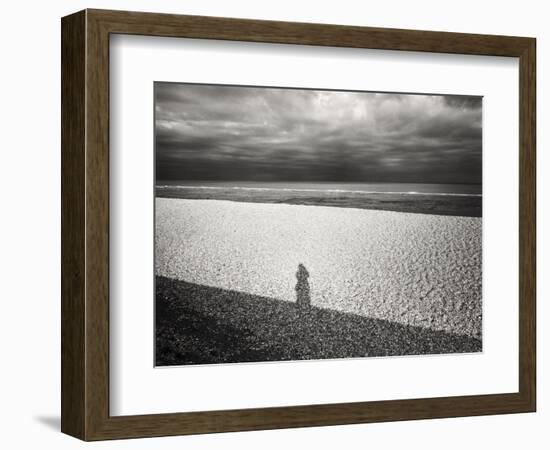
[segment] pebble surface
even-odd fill
[[[296,303],[297,266],[302,263],[308,272],[312,306],[410,325],[423,327],[481,339],[482,327],[482,219],[474,217],[457,217],[331,207],[277,204],[243,203],[219,200],[197,200],[156,198],[155,250],[156,275],[192,283],[282,300]]]

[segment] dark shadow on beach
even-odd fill
[[[296,305],[300,308],[309,308],[311,305],[311,301],[310,288],[308,279],[309,277],[309,273],[303,264],[299,263],[298,268],[296,273],[297,283],[295,287],[296,293]]]
[[[290,302],[185,282],[156,276],[156,366],[175,365],[343,358],[356,357],[481,352],[482,347],[481,341],[477,339],[413,326],[315,307],[308,304],[305,308]]]

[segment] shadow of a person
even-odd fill
[[[299,263],[298,268],[296,273],[297,283],[295,287],[296,293],[296,303],[299,308],[309,308],[311,305],[310,288],[308,280],[309,276],[309,273],[303,264]]]

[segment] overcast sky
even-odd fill
[[[373,182],[461,183],[481,183],[481,156],[482,150],[481,127],[481,97],[469,97],[370,93],[165,83],[156,83],[155,107],[156,111],[156,160],[157,180],[274,181],[334,181]]]

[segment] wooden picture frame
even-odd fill
[[[86,10],[62,18],[62,365],[62,432],[86,440],[98,440],[331,425],[526,412],[536,411],[535,229],[536,215],[535,192],[535,109],[535,39],[531,38],[283,22],[99,10]],[[519,58],[519,160],[520,164],[519,245],[519,389],[516,393],[297,406],[235,410],[128,416],[109,416],[109,35],[118,33],[140,35],[375,49],[513,57]]]

